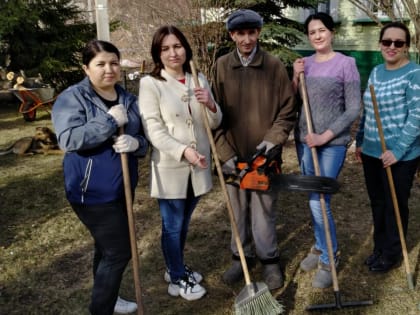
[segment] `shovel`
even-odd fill
[[[309,311],[315,310],[330,309],[340,309],[345,307],[373,305],[373,301],[366,301],[342,302],[339,287],[333,251],[330,228],[328,219],[324,194],[320,193],[320,201],[324,226],[324,230],[327,243],[328,253],[333,283],[334,294],[335,298],[335,303],[328,304],[312,305],[309,306],[305,309]],[[306,119],[308,134],[313,133],[313,129],[309,104],[306,88],[304,72],[299,74],[301,93]],[[312,146],[311,151],[315,171],[315,175],[319,176],[321,173],[316,148]]]

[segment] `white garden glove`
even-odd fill
[[[115,137],[115,141],[113,147],[115,151],[115,152],[119,153],[132,152],[136,151],[139,147],[139,143],[137,139],[129,135],[125,134]]]
[[[236,166],[237,156],[235,156],[233,157],[227,161],[222,165],[222,173],[228,175],[235,174],[237,173]]]
[[[259,144],[258,144],[256,148],[257,150],[261,150],[261,149],[265,148],[265,152],[263,153],[267,154],[270,149],[272,149],[275,145],[271,142],[264,140]]]
[[[128,122],[128,118],[126,109],[125,109],[124,105],[120,104],[112,106],[108,111],[108,115],[109,113],[114,119],[119,127],[123,126]]]

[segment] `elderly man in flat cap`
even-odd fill
[[[223,122],[215,134],[216,148],[222,162],[222,172],[229,175],[236,172],[236,164],[238,160],[245,160],[254,155],[258,149],[266,153],[275,146],[284,144],[295,123],[296,111],[294,104],[294,96],[286,69],[280,60],[261,49],[258,42],[263,22],[262,17],[254,11],[241,9],[232,13],[227,20],[226,26],[230,36],[237,46],[235,50],[219,58],[216,66],[214,92],[223,112]],[[276,191],[265,191],[245,190],[233,185],[227,185],[228,191],[249,269],[254,267],[258,259],[262,265],[263,280],[271,290],[282,287],[284,283],[279,262],[280,256],[277,242],[276,219],[273,207],[276,197]],[[233,260],[231,266],[223,275],[223,281],[230,285],[244,278],[236,244],[232,234],[231,247]]]

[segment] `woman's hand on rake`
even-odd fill
[[[311,148],[321,146],[325,144],[331,140],[334,136],[334,134],[328,128],[326,131],[321,134],[313,133],[307,134],[305,137],[306,144]]]
[[[392,151],[388,150],[386,150],[380,157],[381,161],[382,160],[384,168],[388,167],[396,163],[397,161],[397,160],[394,155]]]
[[[209,91],[205,88],[197,87],[199,88],[194,88],[194,94],[196,98],[200,103],[205,105],[207,108],[213,112],[217,111],[216,110],[216,107],[214,102]]]

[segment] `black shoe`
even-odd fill
[[[222,276],[222,278],[225,283],[229,285],[233,285],[237,282],[243,279],[244,276],[240,259],[235,257],[232,262],[232,264],[229,269],[224,272]],[[257,261],[253,258],[246,257],[247,266],[249,270],[250,270],[255,267]]]
[[[375,251],[369,256],[368,256],[364,262],[364,264],[370,267],[372,265],[381,257],[381,253],[377,251]]]
[[[384,273],[388,272],[390,270],[399,266],[401,261],[400,259],[396,259],[392,260],[384,259],[384,257],[380,257],[376,262],[369,266],[369,270],[373,272]]]

